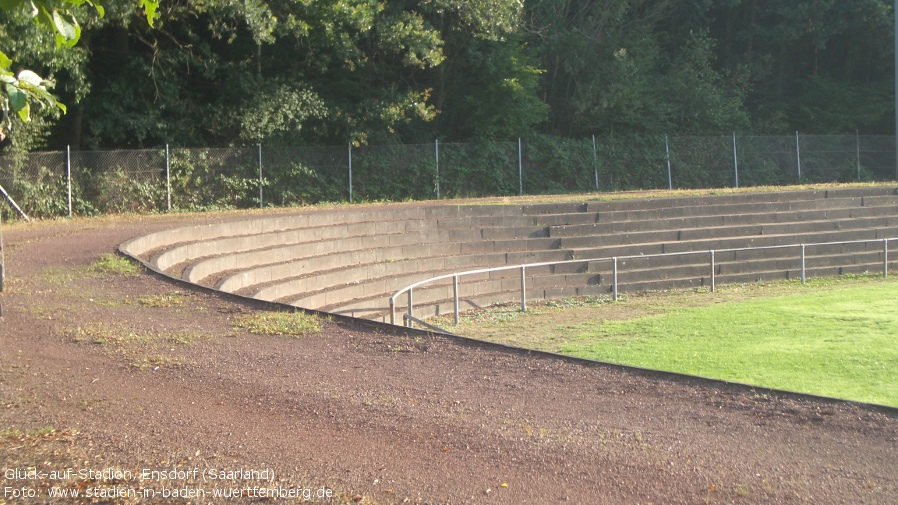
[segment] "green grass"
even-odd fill
[[[138,264],[127,258],[110,253],[107,253],[90,265],[89,270],[105,274],[112,274],[132,276],[138,275],[140,271]]]
[[[453,326],[451,315],[433,318],[434,324],[472,338],[578,356],[597,360],[678,372],[769,387],[875,403],[898,406],[898,282],[895,277],[885,280],[875,273],[811,279],[804,286],[797,280],[720,285],[715,294],[703,289],[662,291],[631,295],[616,303],[604,296],[529,303],[527,312],[521,312],[519,304],[499,305],[462,313],[461,326]]]
[[[320,325],[318,317],[297,311],[298,312],[259,312],[241,317],[234,326],[256,334],[267,335],[277,335],[297,337],[320,333]]]
[[[137,302],[140,306],[159,308],[166,308],[184,306],[187,302],[189,297],[177,291],[172,293],[151,295],[145,295],[137,297]]]
[[[898,406],[898,282],[870,283],[743,301],[724,302],[709,306],[681,308],[669,307],[659,314],[638,316],[627,320],[591,320],[567,327],[568,339],[557,348],[563,353],[603,361],[685,373],[770,387],[888,405]]]

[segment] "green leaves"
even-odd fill
[[[54,82],[43,79],[30,70],[23,70],[16,77],[5,69],[0,71],[0,79],[3,83],[3,110],[17,113],[23,121],[29,121],[32,101],[40,107],[56,108],[66,113],[66,107],[57,101],[55,97],[49,91],[53,86]]]
[[[157,12],[159,5],[159,1],[147,0],[139,0],[139,5],[144,11],[149,26],[154,26],[155,20],[159,18],[160,14]],[[100,9],[100,15],[103,15]],[[97,6],[91,3],[91,5]]]
[[[7,57],[1,50],[0,52],[0,70],[4,70],[9,68],[12,64],[12,60]]]
[[[17,112],[22,116],[24,120],[27,120],[29,111],[28,104],[28,99],[26,94],[11,84],[6,84],[5,86],[9,102],[9,106],[13,112]]]
[[[80,39],[81,29],[71,12],[60,10],[54,10],[52,13],[52,21],[53,27],[56,32],[56,41],[57,47],[65,46],[72,47]]]
[[[78,41],[82,32],[72,9],[83,4],[85,0],[27,0],[2,0],[7,5],[0,5],[5,10],[11,11],[17,9],[30,10],[30,14],[37,24],[46,28],[54,34],[57,48],[62,47],[73,47]]]
[[[50,92],[54,85],[52,81],[42,78],[31,70],[22,70],[16,76],[10,70],[14,61],[0,51],[0,80],[3,84],[0,88],[0,110],[3,120],[2,126],[7,130],[11,128],[10,112],[18,114],[22,121],[28,122],[31,118],[32,104],[40,108],[57,109],[65,113],[67,108],[55,98]],[[63,47],[74,48],[81,36],[81,28],[75,15],[75,9],[86,3],[95,9],[101,18],[106,14],[101,4],[92,0],[0,0],[0,10],[7,12],[22,11],[28,13],[37,25],[46,28],[54,35],[57,49]],[[157,0],[138,0],[140,7],[144,10],[150,27],[158,16],[157,9],[159,4]]]
[[[3,127],[9,130],[10,124],[9,112],[17,113],[23,121],[29,121],[31,112],[31,101],[35,102],[39,107],[55,107],[65,113],[66,107],[57,101],[49,91],[53,86],[53,82],[42,78],[32,71],[28,70],[21,70],[17,76],[8,70],[13,61],[0,51],[0,82],[2,86],[0,90],[0,109],[3,113]]]
[[[259,88],[254,89],[252,95],[245,97],[245,109],[239,116],[241,120],[241,136],[244,141],[256,143],[262,142],[289,145],[296,141],[304,122],[312,118],[322,118],[326,113],[326,108],[319,96],[310,90],[282,83],[269,83]]]
[[[44,85],[50,81],[45,81],[32,71],[28,70],[22,70],[18,76],[18,80],[25,84],[29,85],[33,87],[40,87]]]

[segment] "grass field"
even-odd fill
[[[540,305],[523,314],[517,306],[499,307],[467,315],[456,332],[464,335],[603,361],[678,372],[769,387],[894,406],[898,406],[898,282],[865,278],[816,280],[804,286],[795,282],[721,287],[717,293],[672,292],[648,294],[613,303],[599,299],[568,300]]]

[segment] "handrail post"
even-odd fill
[[[395,325],[395,319],[396,315],[395,310],[395,300],[393,296],[392,295],[389,299],[390,311],[390,323],[391,325]]]
[[[801,269],[801,283],[803,286],[806,282],[806,245],[801,243],[800,247]]]
[[[613,301],[618,301],[618,261],[617,257],[613,257],[612,260],[613,273],[612,280],[612,287]]]
[[[883,239],[883,277],[886,278],[888,277],[888,238]]]
[[[715,293],[715,251],[710,249],[710,267],[711,271],[710,278],[710,289],[711,293]]]
[[[521,299],[522,311],[526,312],[527,308],[526,301],[526,266],[521,264]]]
[[[459,307],[459,295],[458,274],[453,275],[454,300],[454,308],[455,322],[455,326],[458,326],[460,322]]]
[[[407,300],[408,302],[407,313],[409,317],[407,324],[408,328],[413,326],[412,318],[413,316],[413,298],[412,289],[410,288],[407,293]]]

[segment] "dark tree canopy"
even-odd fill
[[[170,0],[158,5],[144,1],[111,3],[64,0],[41,0],[37,17],[22,7],[25,0],[0,0],[0,63],[8,121],[21,148],[73,146],[85,148],[139,147],[166,144],[209,146],[427,142],[434,140],[508,139],[536,133],[572,137],[637,133],[701,134],[806,132],[810,133],[893,132],[893,16],[891,3],[884,0],[367,0]]]

